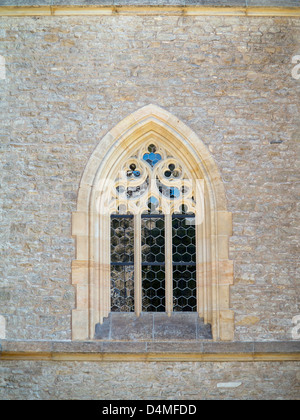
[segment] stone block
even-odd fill
[[[219,258],[222,260],[228,260],[229,258],[229,236],[225,235],[221,236],[222,235],[218,235],[217,240],[218,238],[218,248]]]
[[[77,260],[73,260],[72,263],[72,284],[87,284],[88,282],[88,273],[89,269],[88,265],[88,261]]]
[[[268,352],[269,353],[299,353],[300,355],[300,341],[278,341],[276,342],[254,342],[254,351],[258,353]]]
[[[48,6],[52,5],[52,0],[40,0],[42,1],[36,0],[1,0],[1,4],[0,6]]]
[[[194,340],[211,339],[212,337],[210,325],[203,324],[203,320],[199,317],[197,313],[185,313],[173,312],[170,317],[165,313],[149,313],[142,312],[138,318],[134,313],[116,313],[110,313],[108,317],[104,319],[103,324],[97,324],[95,330],[95,339],[102,340],[115,340],[138,341],[150,341],[171,340],[175,341]]]
[[[98,323],[96,324],[95,329],[95,339],[98,340],[109,340],[111,337],[111,314],[107,317],[105,317],[102,324]]]
[[[111,313],[111,339],[114,340],[151,340],[153,335],[153,317],[151,313],[143,313],[138,317],[133,313]]]
[[[87,285],[76,285],[76,308],[80,310],[88,307],[89,295],[89,286]]]
[[[78,342],[70,341],[58,342],[54,341],[51,345],[51,349],[52,353],[99,353],[103,350],[102,345],[102,343],[98,341],[90,342],[84,342],[86,341]]]
[[[234,339],[234,312],[230,310],[224,310],[220,311],[220,339],[223,341],[233,341]]]
[[[88,252],[89,237],[87,236],[76,236],[76,259],[79,260],[88,260],[89,255]]]
[[[219,267],[220,279],[219,277],[220,284],[225,285],[232,285],[234,280],[234,272],[233,261],[228,260],[224,260],[219,262]]]
[[[232,213],[224,211],[219,211],[218,214],[218,235],[223,235],[232,236]]]
[[[245,7],[246,5],[246,0],[196,0],[185,0],[185,5],[188,6],[220,6],[225,7],[232,6],[239,7],[237,6]]]
[[[120,341],[114,342],[116,341],[105,342],[105,340],[102,344],[104,354],[105,353],[142,353],[146,352],[146,342],[126,342]]]
[[[52,345],[51,341],[27,341],[19,340],[21,341],[11,340],[3,340],[1,343],[3,353],[4,352],[9,352],[24,353],[28,352],[33,353],[51,352]]]
[[[84,212],[73,212],[72,215],[72,235],[75,236],[87,236],[88,234],[88,213]]]
[[[199,341],[194,342],[190,341],[186,342],[174,342],[176,341],[164,342],[155,341],[151,342],[147,342],[147,351],[150,353],[175,353],[179,352],[186,353],[202,353],[203,349],[203,342]]]
[[[164,313],[154,313],[154,340],[195,340],[197,337],[197,331],[196,327],[198,315],[189,313],[187,314],[175,312],[169,317]]]
[[[227,354],[243,354],[247,353],[248,354],[253,353],[254,347],[253,343],[251,342],[204,342],[203,345],[203,353],[214,354],[222,353]]]
[[[88,321],[88,310],[81,310],[77,309],[72,311],[72,339],[75,340],[87,340],[89,336]]]
[[[299,7],[299,0],[248,0],[248,6],[251,7]]]
[[[198,317],[196,327],[196,336],[197,340],[210,340],[213,338],[212,335],[212,329],[210,324],[204,324],[202,320]]]

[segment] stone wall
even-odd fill
[[[231,288],[231,307],[235,312],[235,341],[276,341],[292,341],[292,318],[299,314],[297,280],[299,276],[299,190],[297,185],[299,170],[299,99],[300,81],[292,78],[292,57],[300,54],[300,21],[295,18],[155,16],[0,18],[0,53],[6,60],[6,80],[0,80],[0,246],[0,338],[11,340],[11,349],[19,348],[14,340],[71,340],[71,312],[75,305],[75,295],[70,276],[75,247],[71,234],[71,213],[76,210],[76,200],[81,176],[91,154],[103,136],[121,120],[141,107],[153,103],[168,110],[189,126],[205,142],[218,166],[226,189],[229,211],[233,212],[233,236],[230,243],[230,258],[234,261],[235,283]],[[160,399],[299,399],[299,364],[295,362],[130,362],[107,362],[36,360],[0,360],[0,399]],[[49,341],[39,341],[40,348],[50,346]],[[232,381],[235,387],[227,388]]]
[[[71,262],[74,258],[74,243],[71,237],[71,214],[75,209],[78,187],[85,166],[92,152],[103,136],[122,119],[142,106],[153,103],[165,108],[187,124],[207,145],[220,170],[226,189],[229,210],[233,213],[234,234],[230,246],[230,257],[235,263],[235,284],[231,289],[231,305],[236,315],[236,340],[291,340],[292,317],[299,313],[296,285],[299,249],[298,223],[299,191],[297,185],[299,169],[299,81],[292,78],[292,57],[299,54],[300,20],[293,18],[253,18],[231,17],[125,16],[79,17],[0,18],[0,54],[6,58],[6,80],[0,80],[1,102],[0,127],[1,175],[1,260],[0,313],[6,318],[6,337],[10,339],[71,339],[70,319],[75,300],[70,278]]]
[[[248,6],[273,7],[299,7],[299,0],[1,0],[1,5],[10,6],[40,6],[47,5],[45,6],[66,5],[81,5],[85,6],[92,5],[103,5],[126,6],[130,5],[139,6],[149,6],[147,5],[156,6],[172,6],[176,5],[183,6],[197,6],[201,5],[206,6],[239,6],[244,7]]]
[[[200,363],[196,362],[178,363],[103,363],[99,364],[92,362],[66,362],[54,363],[43,361],[34,362],[30,361],[7,361],[0,364],[0,399],[32,399],[55,400],[65,399],[136,400],[175,399],[179,400],[226,399],[276,399],[299,399],[299,364],[291,363],[242,363],[238,362],[230,363]]]

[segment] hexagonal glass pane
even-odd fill
[[[164,266],[154,265],[144,265],[142,268],[142,312],[165,312],[165,270]]]
[[[192,217],[180,217],[177,215],[173,215],[172,222],[172,227],[173,259],[173,263],[196,263],[196,232],[195,225],[191,225],[191,221],[195,219]]]
[[[173,310],[178,312],[180,311],[197,312],[196,293],[196,265],[173,265],[173,302],[174,308]]]
[[[150,217],[142,217],[142,239],[141,237],[142,245],[142,263],[159,263],[164,264],[165,260],[165,231],[164,218],[155,215]]]
[[[111,263],[134,263],[134,221],[133,217],[121,217],[111,216]]]
[[[111,265],[111,312],[134,312],[134,266]]]
[[[111,273],[111,312],[134,312],[134,221],[133,217],[113,215],[111,218]]]

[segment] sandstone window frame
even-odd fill
[[[233,262],[229,260],[229,238],[232,234],[232,214],[228,212],[224,187],[217,166],[205,145],[191,129],[169,112],[155,105],[148,105],[131,114],[113,128],[99,143],[88,162],[81,180],[78,194],[77,209],[72,215],[72,234],[76,241],[76,258],[72,263],[72,283],[76,289],[76,308],[72,312],[72,340],[85,340],[94,339],[95,325],[110,313],[110,286],[107,275],[110,270],[109,257],[110,250],[108,238],[110,234],[109,214],[105,216],[99,214],[99,202],[101,198],[101,183],[108,177],[110,169],[130,155],[131,150],[146,142],[151,142],[154,137],[167,147],[173,147],[180,151],[185,158],[195,178],[203,180],[203,188],[205,211],[205,219],[202,227],[203,247],[200,258],[197,262],[197,270],[201,275],[197,285],[199,291],[198,312],[205,322],[211,324],[214,341],[230,341],[234,339],[234,313],[230,308],[230,287],[233,283]]]

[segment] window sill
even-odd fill
[[[110,340],[142,341],[171,340],[199,340],[212,339],[211,325],[206,325],[196,312],[173,312],[170,318],[165,312],[151,312],[143,313],[138,317],[133,313],[122,313],[114,312],[109,314],[109,317],[104,319],[103,324],[96,324],[95,339]]]

